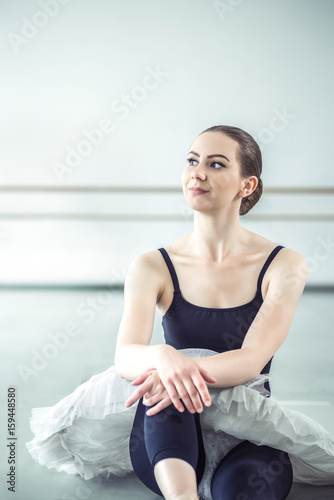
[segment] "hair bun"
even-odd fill
[[[261,178],[258,178],[258,182],[257,186],[253,192],[248,196],[244,197],[241,202],[239,214],[244,215],[249,212],[254,205],[258,202],[261,197],[263,190],[263,183]]]
[[[237,142],[238,146],[236,149],[236,158],[239,165],[240,175],[241,179],[247,179],[252,176],[255,176],[258,180],[258,185],[251,195],[241,199],[239,211],[240,216],[246,214],[259,200],[262,194],[263,187],[261,178],[262,168],[262,156],[260,146],[251,135],[240,128],[226,125],[218,125],[206,129],[201,134],[205,132],[218,132],[228,137]]]

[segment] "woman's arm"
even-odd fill
[[[213,383],[207,380],[207,385],[215,387],[232,387],[256,378],[284,341],[291,325],[298,303],[304,289],[307,277],[307,264],[303,256],[292,250],[287,249],[280,255],[280,259],[276,258],[271,269],[271,276],[266,296],[259,310],[246,335],[241,348],[215,355],[196,359],[197,364],[208,371],[217,381]],[[141,385],[128,400],[126,406],[130,406],[143,395],[145,404],[156,405],[148,411],[148,415],[154,415],[170,404],[170,399],[164,392],[157,374],[142,373],[136,380],[135,385]]]
[[[126,276],[124,286],[124,307],[117,338],[114,363],[117,373],[122,377],[131,380],[135,378],[144,372],[156,367],[155,361],[164,345],[149,345],[152,337],[156,305],[160,294],[163,289],[163,284],[158,272],[156,272],[154,260],[148,252],[135,257],[131,263]]]
[[[216,378],[217,382],[209,385],[220,387],[229,387],[241,384],[257,377],[268,362],[283,343],[288,333],[299,301],[305,286],[307,275],[307,264],[305,258],[293,250],[285,248],[281,250],[271,265],[269,286],[264,300],[245,337],[241,348],[212,356],[196,359],[199,365],[209,371]]]
[[[212,403],[206,382],[215,383],[215,378],[211,377],[204,368],[199,367],[195,360],[189,358],[172,347],[166,344],[154,345],[149,345],[152,336],[156,304],[164,286],[159,269],[159,263],[151,252],[137,256],[132,262],[126,277],[124,291],[124,308],[117,339],[115,357],[115,370],[121,377],[131,380],[155,368],[161,380],[176,408],[180,411],[184,411],[183,402],[189,411],[202,407],[201,397],[205,404]]]

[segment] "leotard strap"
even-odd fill
[[[261,288],[264,275],[267,269],[272,261],[276,255],[284,246],[280,245],[277,245],[272,251],[268,257],[261,270],[259,274],[257,285],[257,290],[261,292]]]
[[[179,291],[179,284],[178,280],[174,267],[170,258],[167,252],[164,248],[159,248],[158,250],[160,251],[167,265],[173,282],[174,290],[175,291]]]

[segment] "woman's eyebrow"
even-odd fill
[[[226,160],[230,162],[230,160],[224,155],[218,154],[214,154],[212,155],[208,155],[207,158],[218,157],[222,157],[226,159]],[[191,154],[191,153],[199,157],[200,155],[197,153],[193,151],[190,151],[189,154]]]

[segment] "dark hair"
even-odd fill
[[[240,166],[240,174],[243,179],[252,176],[256,176],[258,180],[258,184],[255,190],[250,195],[243,198],[242,199],[239,212],[240,215],[245,215],[259,200],[263,191],[263,184],[260,177],[262,172],[262,157],[260,148],[258,144],[250,134],[239,128],[225,125],[219,125],[208,128],[199,134],[200,135],[206,132],[220,132],[234,140],[238,143],[237,156]]]

